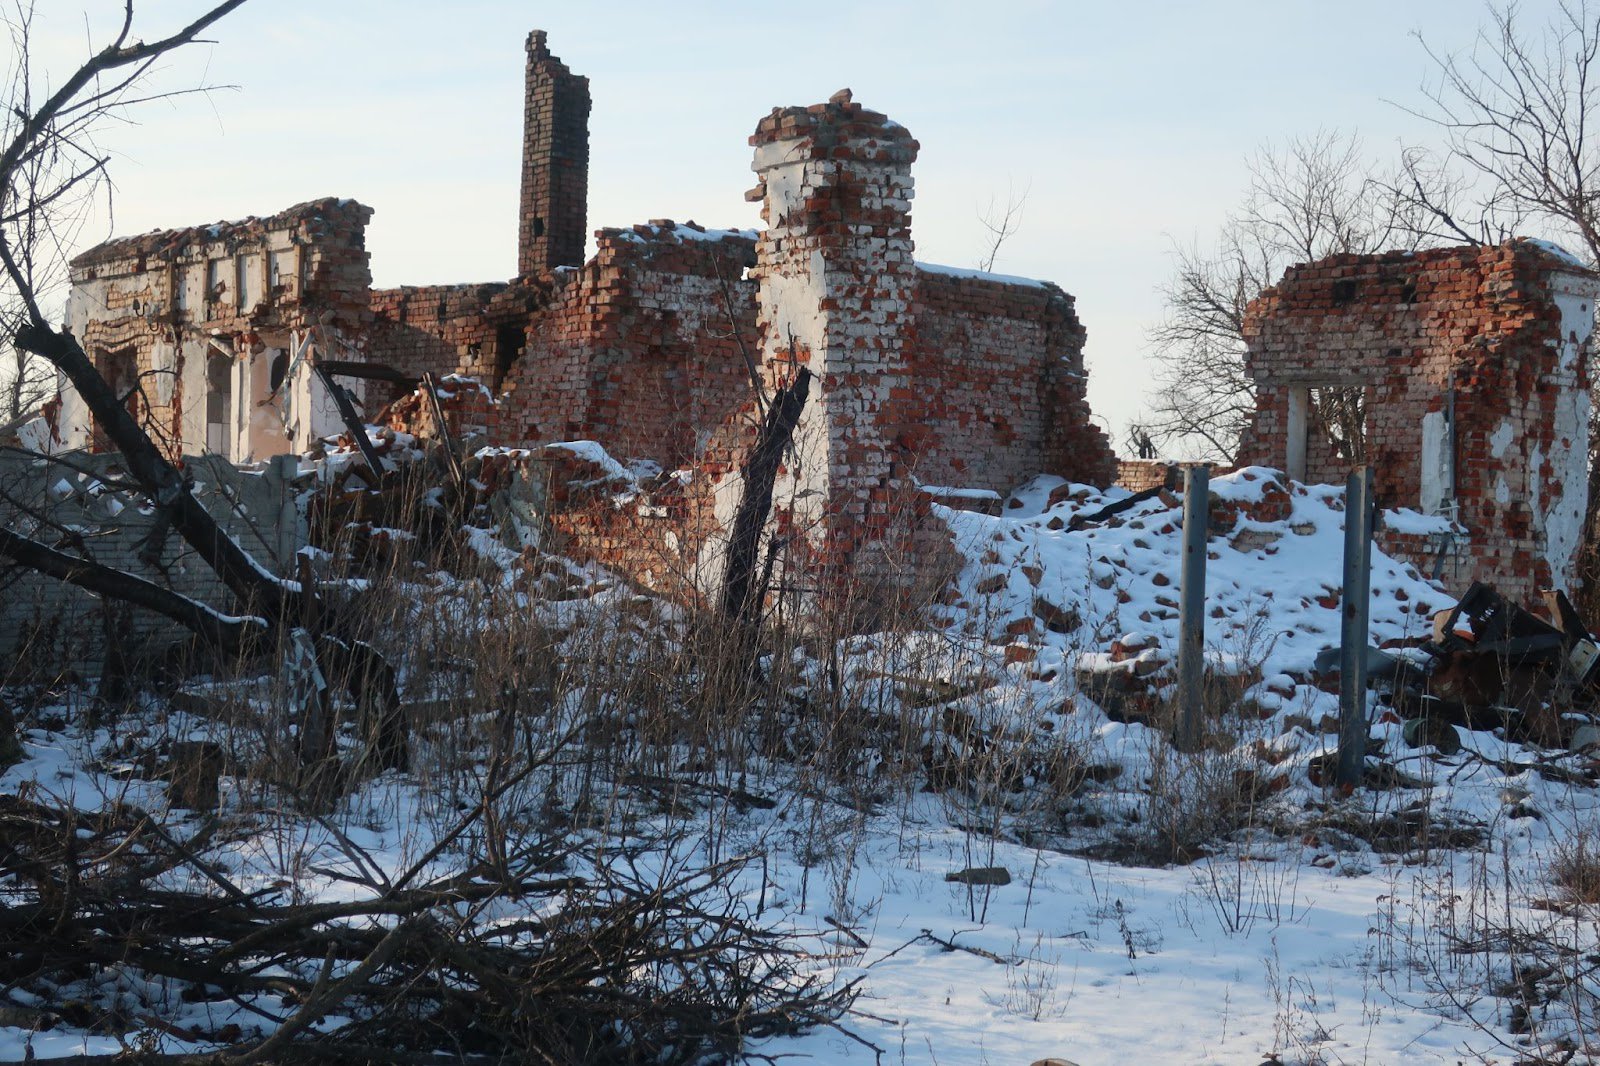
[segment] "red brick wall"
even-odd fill
[[[1325,385],[1360,388],[1366,397],[1367,460],[1374,465],[1380,506],[1419,507],[1426,471],[1439,468],[1438,453],[1424,455],[1424,422],[1440,427],[1454,387],[1456,500],[1468,537],[1459,559],[1461,579],[1480,578],[1523,600],[1551,583],[1566,586],[1571,578],[1572,515],[1581,514],[1585,491],[1581,455],[1587,449],[1586,407],[1587,369],[1575,346],[1587,337],[1587,323],[1575,337],[1574,324],[1592,314],[1592,282],[1561,260],[1524,241],[1501,245],[1364,256],[1339,256],[1292,268],[1251,306],[1247,321],[1247,369],[1258,386],[1257,413],[1244,441],[1244,460],[1282,467],[1286,459],[1291,396],[1296,389]],[[1307,438],[1306,480],[1342,482],[1350,463],[1339,458],[1313,419]],[[1567,303],[1584,307],[1564,328],[1556,288],[1573,289]],[[1433,558],[1425,553],[1414,561],[1431,569]]]
[[[372,291],[374,322],[367,336],[366,353],[369,362],[386,365],[416,379],[426,372],[441,374],[455,371],[462,362],[494,341],[484,313],[490,296],[507,286],[500,284],[470,285],[411,287]]]
[[[1119,487],[1135,493],[1158,487],[1166,483],[1173,465],[1170,461],[1158,460],[1120,460],[1117,464],[1117,472],[1114,484]],[[1218,471],[1213,470],[1211,474],[1215,475]]]
[[[549,284],[517,282],[398,288],[371,292],[373,324],[368,332],[365,351],[368,361],[389,366],[415,378],[428,371],[437,376],[455,373],[477,377],[493,390],[525,347],[528,325],[549,299]]]
[[[1009,283],[994,276],[967,276],[919,269],[912,306],[911,381],[923,394],[906,432],[915,446],[914,475],[925,484],[1007,491],[1041,471],[1099,485],[1109,484],[1114,476],[1114,459],[1107,436],[1090,420],[1083,363],[1084,329],[1075,314],[1073,298],[1051,283]]]
[[[817,552],[842,559],[853,557],[862,545],[888,534],[893,501],[902,499],[921,444],[920,407],[926,391],[911,373],[911,306],[916,279],[910,226],[911,168],[920,146],[902,126],[853,102],[846,91],[824,104],[773,109],[751,136],[766,227],[757,246],[756,276],[761,286],[762,371],[776,385],[792,379],[799,365],[807,365],[817,381],[796,435],[794,484],[782,493],[797,501],[795,519]]]
[[[753,398],[747,359],[757,355],[754,285],[742,277],[753,256],[753,237],[659,221],[649,225],[600,231],[597,255],[577,271],[560,274],[548,309],[532,321],[526,351],[506,382],[506,402],[518,419],[516,439],[551,441],[594,438],[616,456],[654,459],[667,467],[728,460],[721,431]]]
[[[587,234],[586,211],[588,159],[588,120],[591,103],[587,77],[576,76],[548,50],[544,31],[534,30],[527,39],[525,116],[518,269],[522,277],[538,277],[560,266],[577,266],[583,262]]]
[[[126,386],[141,385],[140,398],[129,401],[172,458],[201,452],[205,438],[185,433],[185,422],[205,411],[206,393],[193,371],[202,368],[211,341],[242,355],[263,350],[265,336],[287,348],[290,333],[319,324],[341,339],[361,336],[372,322],[367,299],[371,281],[364,231],[373,209],[349,199],[325,198],[293,206],[273,215],[150,233],[106,242],[73,258],[69,268],[80,319],[72,324],[79,342],[104,371],[125,371]],[[260,291],[247,307],[238,289],[242,264],[247,263]],[[97,432],[90,446],[98,450],[106,446]],[[210,289],[212,268],[219,274],[217,290]]]

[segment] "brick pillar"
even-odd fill
[[[587,77],[575,75],[547,49],[545,31],[535,30],[527,38],[525,122],[519,230],[518,276],[537,276],[559,266],[579,266],[583,263],[585,247],[589,117],[591,102]]]
[[[809,530],[814,546],[846,556],[868,539],[881,534],[899,492],[895,459],[901,414],[909,394],[905,347],[915,275],[909,213],[913,187],[910,169],[920,147],[905,128],[850,101],[847,90],[825,104],[777,109],[761,120],[751,140],[760,185],[750,198],[762,198],[766,229],[757,244],[761,357],[768,380],[781,384],[803,363],[817,376],[797,437],[794,467],[796,520]]]

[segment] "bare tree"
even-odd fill
[[[1141,425],[1167,452],[1236,462],[1242,433],[1255,407],[1254,389],[1245,372],[1243,326],[1247,305],[1290,265],[1340,253],[1365,253],[1393,245],[1412,247],[1417,237],[1408,206],[1392,193],[1396,183],[1366,159],[1356,135],[1325,129],[1279,146],[1265,145],[1249,162],[1250,190],[1240,207],[1226,220],[1213,247],[1174,244],[1174,274],[1162,290],[1167,314],[1149,334],[1158,362],[1157,393]]]
[[[1019,231],[1030,188],[1025,186],[1020,195],[1011,185],[1003,208],[991,197],[988,207],[977,216],[987,235],[984,254],[980,257],[978,269],[985,272],[993,271],[1001,250],[1008,240]]]
[[[1499,221],[1496,237],[1513,225],[1530,223],[1583,253],[1591,265],[1600,264],[1600,128],[1590,128],[1600,121],[1600,12],[1586,0],[1561,0],[1544,26],[1528,32],[1514,2],[1489,6],[1489,19],[1468,51],[1446,54],[1421,41],[1433,66],[1433,81],[1423,83],[1424,106],[1411,110],[1443,131],[1447,151],[1432,165],[1456,175],[1446,187],[1460,196],[1472,197]],[[1582,583],[1578,603],[1591,622],[1600,612],[1600,423],[1591,404],[1588,504],[1578,566]],[[1435,227],[1465,239],[1481,235],[1460,224],[1452,202],[1416,197]]]
[[[1442,175],[1443,200],[1414,189],[1417,205],[1427,211],[1436,229],[1467,242],[1498,239],[1526,221],[1580,247],[1592,262],[1600,262],[1600,131],[1589,129],[1600,105],[1600,10],[1592,10],[1588,0],[1559,0],[1554,16],[1536,33],[1525,33],[1515,3],[1489,6],[1489,19],[1470,49],[1460,54],[1443,53],[1421,40],[1433,67],[1434,79],[1423,84],[1424,106],[1409,110],[1437,126],[1444,134],[1447,150],[1439,157],[1411,151],[1412,167]],[[1473,208],[1462,222],[1459,202],[1470,198]]]
[[[336,612],[322,606],[317,590],[273,575],[228,535],[192,492],[192,486],[136,419],[71,334],[50,324],[36,287],[42,254],[53,242],[37,243],[39,233],[61,235],[85,194],[103,183],[107,158],[95,146],[94,133],[104,122],[125,118],[130,107],[176,93],[146,89],[146,77],[161,57],[199,41],[199,35],[245,1],[227,0],[210,7],[174,33],[148,40],[134,36],[134,2],[126,0],[120,27],[110,44],[93,53],[42,102],[29,90],[6,104],[0,153],[0,265],[23,312],[13,340],[19,350],[44,360],[75,389],[92,415],[99,433],[123,455],[128,475],[199,559],[213,570],[237,600],[229,615],[243,624],[218,628],[204,620],[216,613],[204,604],[184,605],[82,560],[39,553],[40,545],[9,530],[0,540],[0,554],[19,564],[158,610],[195,630],[197,635],[234,651],[245,638],[259,648],[314,619],[311,636],[325,676],[337,679],[372,712],[368,729],[375,761],[381,766],[402,766],[408,758],[393,670],[373,648],[341,631]],[[24,8],[13,22],[13,32],[26,39],[30,25]]]
[[[15,259],[35,299],[47,308],[63,297],[65,251],[75,243],[101,176],[98,166],[87,166],[78,181],[57,182],[61,175],[96,157],[92,144],[78,144],[69,139],[49,139],[19,160],[0,206],[0,224],[9,230]],[[57,389],[57,378],[49,363],[8,342],[0,362],[0,431],[33,415]],[[2,122],[8,141],[19,122],[35,108],[36,75],[31,47],[35,14],[34,5],[19,2],[5,23],[10,37],[9,63],[2,75],[5,97],[11,104]],[[27,304],[8,275],[0,276],[0,337],[12,338],[27,321]],[[50,210],[28,210],[28,206],[44,203]]]

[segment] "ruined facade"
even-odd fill
[[[269,217],[148,234],[105,243],[71,260],[67,325],[106,379],[171,456],[212,454],[240,464],[309,449],[343,425],[321,381],[312,373],[312,351],[328,359],[344,358],[358,346],[370,321],[370,273],[363,235],[372,210],[353,201],[326,199],[299,205]],[[53,429],[58,447],[100,449],[85,407],[69,389]]]
[[[548,501],[566,550],[607,561],[660,586],[717,577],[727,527],[742,490],[740,470],[767,401],[806,365],[815,381],[781,479],[773,526],[799,563],[848,563],[869,544],[880,556],[911,552],[934,499],[960,501],[968,489],[1002,493],[1041,470],[1106,485],[1116,470],[1107,438],[1088,418],[1082,351],[1085,336],[1071,297],[1052,284],[916,263],[910,214],[917,143],[904,127],[840,94],[826,104],[773,110],[751,137],[764,231],[713,230],[667,220],[597,231],[595,256],[585,260],[589,90],[534,32],[528,37],[518,276],[504,282],[372,290],[361,234],[370,211],[349,201],[317,201],[269,218],[115,240],[74,260],[70,327],[173,454],[208,452],[242,463],[309,449],[345,428],[315,367],[331,361],[379,368],[388,379],[353,379],[370,422],[390,400],[389,425],[426,434],[432,411],[404,383],[428,375],[441,384],[452,435],[504,447],[592,439],[633,469],[662,473],[621,517],[604,495],[553,487]],[[94,443],[82,411],[69,404],[57,433],[66,446]]]
[[[1276,466],[1302,481],[1339,483],[1353,464],[1373,464],[1380,507],[1416,509],[1434,522],[1394,516],[1377,533],[1384,548],[1459,587],[1474,579],[1493,581],[1505,594],[1531,602],[1541,587],[1571,589],[1587,494],[1589,376],[1585,357],[1600,279],[1551,247],[1521,240],[1494,246],[1335,257],[1295,267],[1249,306],[1247,371],[1257,387],[1257,409],[1243,448],[1244,461]]]
[[[73,260],[69,325],[110,381],[174,455],[207,452],[241,464],[308,449],[345,428],[315,367],[335,361],[383,369],[376,379],[348,379],[368,419],[426,436],[440,428],[411,382],[432,375],[453,437],[499,448],[497,461],[547,464],[549,518],[565,550],[606,561],[661,587],[699,578],[720,561],[721,542],[741,492],[740,470],[767,401],[805,366],[815,379],[781,478],[770,532],[807,564],[911,551],[935,499],[972,507],[1041,472],[1099,485],[1158,486],[1170,477],[1162,464],[1117,461],[1087,408],[1083,329],[1072,297],[1053,284],[916,262],[911,222],[917,142],[905,127],[839,93],[825,104],[773,109],[750,138],[764,229],[744,231],[662,221],[599,230],[586,260],[589,84],[558,59],[538,31],[528,36],[517,275],[505,281],[372,290],[362,234],[371,211],[349,200],[318,200],[270,217],[115,240]],[[1541,585],[1568,586],[1584,508],[1588,377],[1582,354],[1599,285],[1577,264],[1534,243],[1341,258],[1296,267],[1252,305],[1246,329],[1258,407],[1243,459],[1283,468],[1300,481],[1340,481],[1351,464],[1375,464],[1382,507],[1416,509],[1380,530],[1385,548],[1454,583],[1488,577],[1523,599]],[[86,414],[69,393],[53,425],[57,446],[96,445]]]

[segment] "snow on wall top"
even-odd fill
[[[273,231],[318,224],[332,217],[341,218],[352,226],[363,227],[372,217],[373,209],[348,198],[326,197],[292,206],[269,216],[252,216],[234,221],[225,221],[177,229],[159,230],[139,235],[106,241],[74,257],[69,265],[73,271],[129,258],[148,256],[160,259],[175,258],[192,246],[258,239]]]
[[[628,228],[608,228],[602,231],[602,236],[613,239],[643,243],[651,241],[693,241],[716,242],[733,239],[753,242],[759,238],[761,231],[753,229],[708,229],[693,222],[677,223],[671,220],[654,220]]]
[[[984,281],[1001,284],[1034,288],[1051,288],[1051,283],[1046,281],[973,269],[917,261],[915,265],[918,270],[927,273]]]

